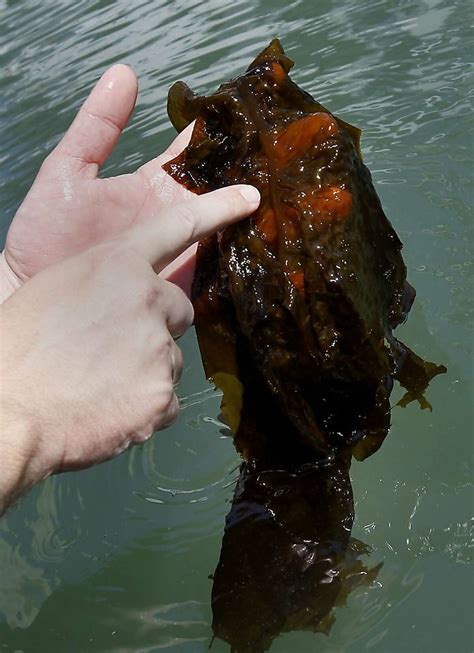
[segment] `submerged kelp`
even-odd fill
[[[348,460],[340,457],[337,462],[320,468],[316,466],[291,472],[284,470],[262,470],[254,463],[243,464],[226,525],[219,562],[213,578],[212,605],[214,635],[230,643],[232,651],[239,653],[262,653],[269,649],[274,638],[282,632],[301,630],[328,634],[335,619],[333,608],[344,605],[349,594],[358,586],[372,584],[382,563],[368,569],[358,557],[369,552],[368,547],[351,537],[354,512]]]
[[[234,183],[252,183],[261,191],[262,203],[253,216],[200,243],[194,287],[195,322],[206,374],[224,393],[222,411],[236,437],[236,445],[247,460],[278,446],[281,437],[324,456],[358,441],[354,455],[362,458],[378,449],[389,427],[389,397],[394,377],[408,390],[402,403],[417,399],[423,407],[430,405],[422,395],[432,377],[446,369],[423,361],[395,338],[391,331],[406,318],[416,293],[407,282],[400,241],[384,213],[360,153],[359,130],[336,117],[291,81],[288,72],[293,64],[275,39],[251,64],[245,74],[222,85],[214,95],[197,98],[182,81],[175,84],[169,94],[169,115],[177,130],[196,120],[190,146],[164,168],[177,180],[198,194]],[[261,428],[260,422],[276,410],[278,431]]]

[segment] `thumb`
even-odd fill
[[[255,211],[260,203],[260,195],[257,189],[249,185],[234,185],[201,195],[163,210],[157,217],[127,231],[124,235],[129,246],[139,253],[159,272],[190,245]]]

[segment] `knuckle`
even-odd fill
[[[132,439],[132,445],[138,445],[143,444],[149,440],[152,436],[154,432],[154,427],[146,427],[141,430],[138,430],[134,435]]]
[[[194,317],[194,309],[192,303],[182,290],[176,287],[176,306],[178,307],[182,322],[189,326],[192,324]]]
[[[169,366],[169,362],[171,358],[171,349],[174,342],[167,331],[165,326],[163,328],[156,331],[155,350],[155,358],[159,366],[163,368]]]
[[[178,383],[181,377],[183,369],[184,362],[183,355],[180,348],[173,342],[174,346],[171,353],[172,357],[172,371],[173,383]]]
[[[151,309],[155,307],[159,301],[162,295],[162,289],[161,284],[156,282],[156,279],[151,279],[146,285],[144,292],[144,304],[147,309]]]
[[[158,394],[156,405],[157,411],[160,413],[166,413],[169,409],[172,404],[173,404],[175,395],[174,388],[170,380],[162,386]]]
[[[171,381],[162,388],[157,399],[156,408],[156,427],[157,429],[166,427],[176,420],[179,410],[178,401]]]
[[[170,282],[166,282],[166,287],[172,297],[172,302],[170,302],[169,310],[167,320],[168,327],[173,338],[181,336],[192,324],[194,319],[194,309],[192,303],[182,289]]]
[[[175,422],[178,416],[179,412],[179,408],[178,401],[175,394],[173,401],[170,405],[164,422],[165,427],[170,425]]]
[[[191,303],[188,303],[182,313],[180,321],[175,326],[175,333],[171,335],[174,337],[179,337],[183,335],[192,325],[194,320],[194,311],[193,307]]]
[[[186,318],[189,323],[188,326],[189,326],[193,323],[194,317],[194,309],[193,305],[191,301],[185,294],[182,290],[181,292],[183,299],[183,311],[186,315]]]

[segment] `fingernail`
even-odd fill
[[[242,185],[239,189],[239,191],[246,201],[252,204],[258,204],[260,201],[260,194],[258,190],[254,187],[250,185]]]

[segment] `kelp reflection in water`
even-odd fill
[[[393,330],[406,319],[415,296],[401,254],[402,244],[384,213],[360,150],[360,131],[334,115],[291,81],[288,73],[293,64],[275,39],[250,65],[246,73],[226,83],[213,95],[199,98],[181,81],[170,89],[168,108],[171,120],[179,131],[196,119],[190,144],[181,155],[164,166],[171,176],[197,194],[239,182],[257,186],[263,200],[254,215],[199,243],[193,293],[196,329],[206,374],[223,392],[222,413],[234,434],[235,445],[245,460],[227,522],[220,561],[215,574],[213,592],[214,632],[238,653],[265,652],[278,632],[295,629],[329,631],[333,606],[342,602],[354,586],[374,578],[379,567],[368,571],[357,558],[365,547],[350,540],[354,516],[349,471],[351,457],[363,459],[378,450],[390,426],[390,394],[395,379],[407,390],[401,405],[417,400],[422,408],[431,408],[423,394],[432,378],[446,368],[423,360],[394,337]]]

